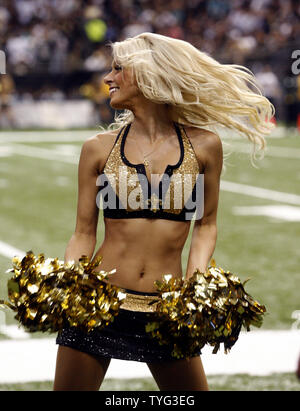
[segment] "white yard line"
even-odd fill
[[[94,135],[98,134],[97,130],[81,130],[71,131],[28,131],[6,132],[0,132],[0,143],[32,143],[55,142],[78,142],[83,141],[87,138]]]
[[[26,254],[25,252],[14,247],[2,241],[0,241],[0,255],[1,255],[10,259],[14,257],[15,256],[19,256],[21,257],[25,255]]]
[[[0,333],[13,340],[20,340],[29,339],[30,337],[31,336],[16,324],[15,325],[13,324],[7,325],[3,324],[1,325],[0,326]],[[0,312],[1,315],[2,313],[4,317],[4,315],[5,314]],[[4,324],[5,322],[5,317],[4,319]],[[1,322],[1,317],[0,320]]]
[[[275,146],[267,146],[267,147],[265,151],[265,156],[282,158],[299,159],[300,159],[300,149],[296,148],[292,148]],[[248,154],[252,154],[252,147],[250,144],[239,142],[235,142],[230,148],[228,151],[240,152]]]
[[[299,136],[299,132],[297,128],[298,127],[287,127],[279,125],[278,124],[274,130],[273,130],[271,134],[266,137],[267,143],[267,145],[270,140],[282,139],[280,138],[286,138],[287,135],[294,138]],[[216,130],[217,134],[223,139],[228,140],[237,140],[248,141],[245,135],[244,135],[233,130],[222,128],[220,130]]]
[[[204,347],[202,355],[202,360],[207,375],[226,374],[238,374],[243,373],[251,375],[268,375],[275,373],[295,372],[300,348],[300,331],[273,331],[260,331],[242,332],[236,344],[228,355],[224,355],[222,347],[218,354],[212,354],[212,347]],[[0,342],[0,362],[1,366],[0,383],[12,383],[36,381],[52,381],[54,377],[57,347],[55,343],[55,338],[30,339],[20,341],[5,340]],[[135,378],[152,377],[146,364],[142,363],[113,359],[108,370],[106,378]]]
[[[220,185],[221,190],[235,193],[242,194],[258,198],[261,198],[269,200],[296,205],[300,205],[300,197],[299,195],[282,192],[277,191],[244,184],[221,180]]]
[[[66,155],[66,153],[56,150],[36,147],[23,144],[13,144],[11,147],[13,153],[23,156],[34,157],[54,161],[52,160],[78,165],[78,156],[70,155]]]
[[[263,216],[284,221],[288,221],[292,222],[296,221],[300,222],[300,207],[298,207],[287,205],[265,205],[261,206],[234,206],[232,209],[233,214],[249,216],[249,215],[258,216]]]
[[[9,146],[4,145],[0,145],[0,157],[7,157],[12,155],[13,153],[12,145],[7,145]]]

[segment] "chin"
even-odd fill
[[[128,106],[120,101],[114,101],[113,98],[110,102],[110,106],[114,109],[123,110],[128,108]]]

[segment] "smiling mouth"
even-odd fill
[[[120,88],[118,87],[113,87],[109,89],[109,92],[110,96],[114,93]]]

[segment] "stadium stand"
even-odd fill
[[[298,0],[171,0],[167,2],[163,0],[0,0],[0,50],[4,50],[7,60],[6,80],[0,81],[0,110],[1,118],[0,127],[14,126],[14,120],[9,108],[14,102],[30,103],[43,100],[59,101],[84,99],[91,101],[91,121],[95,121],[95,112],[97,121],[109,122],[113,114],[109,107],[106,93],[101,74],[109,69],[111,61],[109,43],[147,31],[154,32],[186,40],[223,63],[232,63],[245,65],[258,75],[266,95],[272,100],[277,110],[277,119],[289,123],[296,124],[300,103],[299,94],[299,77],[291,71],[292,60],[291,56],[297,45],[300,34],[300,5]]]

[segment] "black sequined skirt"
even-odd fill
[[[56,343],[62,346],[70,347],[95,356],[150,363],[165,361],[176,360],[172,355],[173,347],[168,345],[160,345],[156,339],[152,338],[150,334],[146,332],[145,327],[147,323],[153,321],[155,308],[155,304],[151,304],[155,298],[156,293],[146,293],[123,289],[122,291],[126,293],[126,298],[113,322],[103,328],[94,330],[87,333],[81,331],[75,327],[65,328],[58,334]]]

